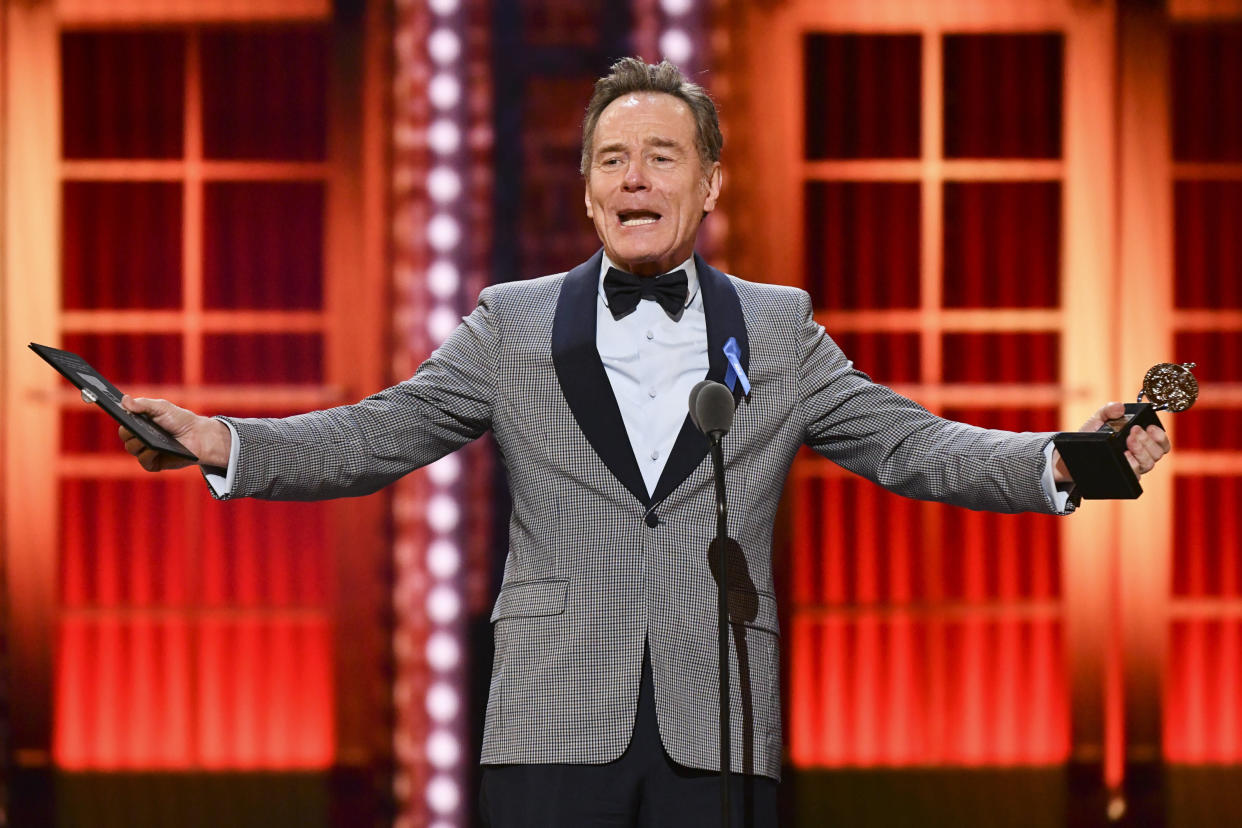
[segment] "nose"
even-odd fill
[[[623,181],[623,189],[627,192],[636,192],[644,190],[648,188],[648,186],[642,166],[641,160],[634,160],[628,164]]]

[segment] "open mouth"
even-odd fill
[[[661,218],[660,214],[650,211],[638,210],[618,212],[618,216],[621,226],[626,227],[634,227],[652,224],[656,222]]]

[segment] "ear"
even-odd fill
[[[715,207],[718,199],[720,195],[723,183],[723,176],[722,167],[719,161],[713,163],[705,178],[706,192],[703,208],[703,212],[711,212]]]
[[[590,194],[589,179],[584,185],[584,201],[588,218],[593,219],[593,208]]]

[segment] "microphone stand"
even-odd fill
[[[718,595],[719,615],[718,634],[719,656],[721,822],[722,828],[729,828],[730,820],[731,737],[730,730],[730,700],[728,648],[729,634],[727,548],[728,535],[727,522],[727,505],[722,448],[721,443],[724,432],[712,432],[709,436],[714,472],[717,507],[716,511],[717,521],[716,543],[719,557],[718,572]]]

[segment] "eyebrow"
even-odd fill
[[[676,139],[660,136],[656,136],[645,140],[644,145],[648,147],[675,149],[679,149],[683,147]],[[627,145],[621,142],[614,142],[602,145],[595,149],[595,156],[616,152],[623,152],[628,148]]]

